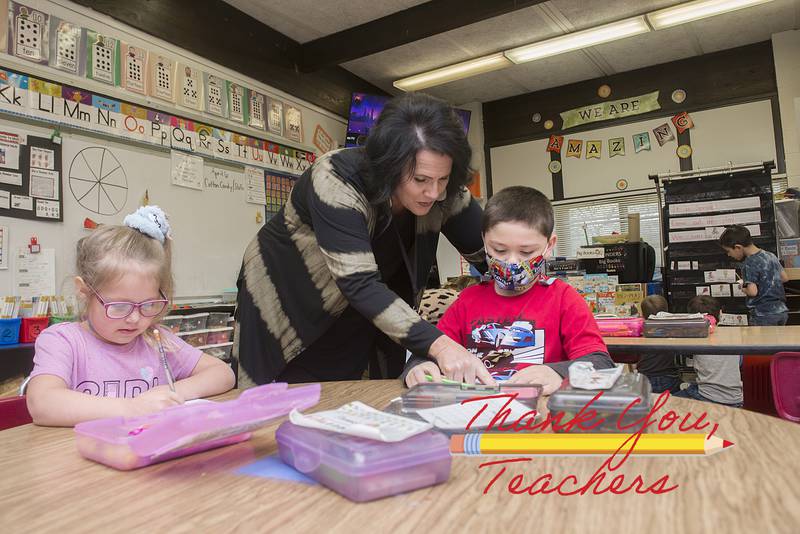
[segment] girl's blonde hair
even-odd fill
[[[153,267],[159,288],[169,302],[162,313],[154,318],[154,323],[159,322],[168,312],[174,296],[174,282],[171,269],[171,250],[170,239],[165,239],[163,245],[157,240],[135,229],[120,225],[103,225],[92,231],[90,235],[80,239],[77,244],[76,271],[86,284],[99,291],[107,284],[118,279],[131,268],[131,262]],[[80,315],[85,318],[86,304],[81,303]]]

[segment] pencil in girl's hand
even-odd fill
[[[175,392],[175,381],[167,360],[166,354],[161,338],[160,333],[157,328],[153,328],[153,333],[159,348],[160,355],[165,372],[170,388],[173,393]]]

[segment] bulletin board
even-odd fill
[[[0,208],[0,226],[8,229],[5,239],[11,256],[36,236],[43,249],[55,249],[56,294],[72,294],[77,241],[91,232],[86,226],[87,220],[97,224],[121,224],[125,215],[134,211],[148,197],[149,204],[161,206],[169,215],[173,233],[173,269],[177,297],[208,297],[220,294],[223,289],[235,287],[245,248],[267,219],[266,205],[247,202],[247,184],[243,166],[205,160],[202,191],[173,185],[171,175],[171,152],[64,131],[59,154],[63,160],[62,223],[53,224],[43,219],[22,220],[10,217],[8,211]],[[29,140],[50,137],[52,129],[12,122],[0,117],[0,131],[14,131],[27,134]],[[8,270],[0,270],[0,295],[11,295],[14,290],[13,258]],[[104,179],[122,187],[86,188],[85,178],[102,169],[102,174],[112,173]]]
[[[53,222],[63,222],[62,148],[60,144],[53,142],[50,138],[16,133],[0,128],[0,214],[11,218]]]

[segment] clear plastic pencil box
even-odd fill
[[[450,474],[451,460],[448,437],[438,432],[429,430],[402,441],[389,443],[332,432],[299,426],[287,421],[278,428],[276,435],[280,456],[283,462],[349,499],[358,502],[369,501],[442,483],[448,480]]]
[[[651,386],[647,377],[639,373],[635,372],[621,375],[610,389],[604,390],[592,390],[573,388],[567,379],[563,386],[550,396],[547,407],[552,418],[559,412],[563,413],[559,424],[553,427],[553,431],[567,431],[558,427],[570,421],[584,408],[583,414],[589,414],[591,409],[596,413],[595,417],[583,423],[583,428],[576,424],[571,426],[570,432],[615,433],[637,433],[645,422],[652,406]],[[601,391],[603,393],[597,399],[593,400]]]
[[[115,417],[84,422],[75,426],[76,440],[79,453],[89,459],[122,470],[129,470],[219,447],[248,440],[254,430],[295,409],[301,410],[313,406],[318,402],[320,394],[320,384],[289,388],[286,383],[274,383],[246,390],[237,399],[228,401],[194,403],[173,407],[152,415],[131,418]]]
[[[416,413],[420,410],[458,404],[471,399],[499,395],[510,395],[530,410],[536,410],[538,401],[542,393],[542,386],[536,384],[528,385],[500,385],[496,386],[444,384],[438,383],[417,384],[410,388],[400,397],[392,401],[383,411],[409,417],[417,420],[425,421]],[[445,434],[464,433],[463,429],[457,432],[449,429],[436,428]],[[483,427],[472,425],[469,430],[473,432],[483,430]],[[470,403],[475,406],[476,414],[480,407],[480,402],[476,400]],[[514,422],[513,418],[508,418],[503,425],[508,427]],[[500,431],[495,424],[493,431]]]

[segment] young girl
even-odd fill
[[[201,352],[165,329],[156,326],[166,313],[173,294],[169,225],[164,212],[155,206],[147,206],[126,217],[123,226],[105,225],[78,241],[75,283],[81,305],[81,322],[57,324],[43,331],[36,341],[34,365],[27,391],[27,405],[35,424],[54,426],[71,426],[86,420],[116,416],[134,416],[156,412],[191,399],[222,393],[234,386],[234,374],[225,363]],[[158,327],[175,383],[175,392],[171,391],[153,332]]]

